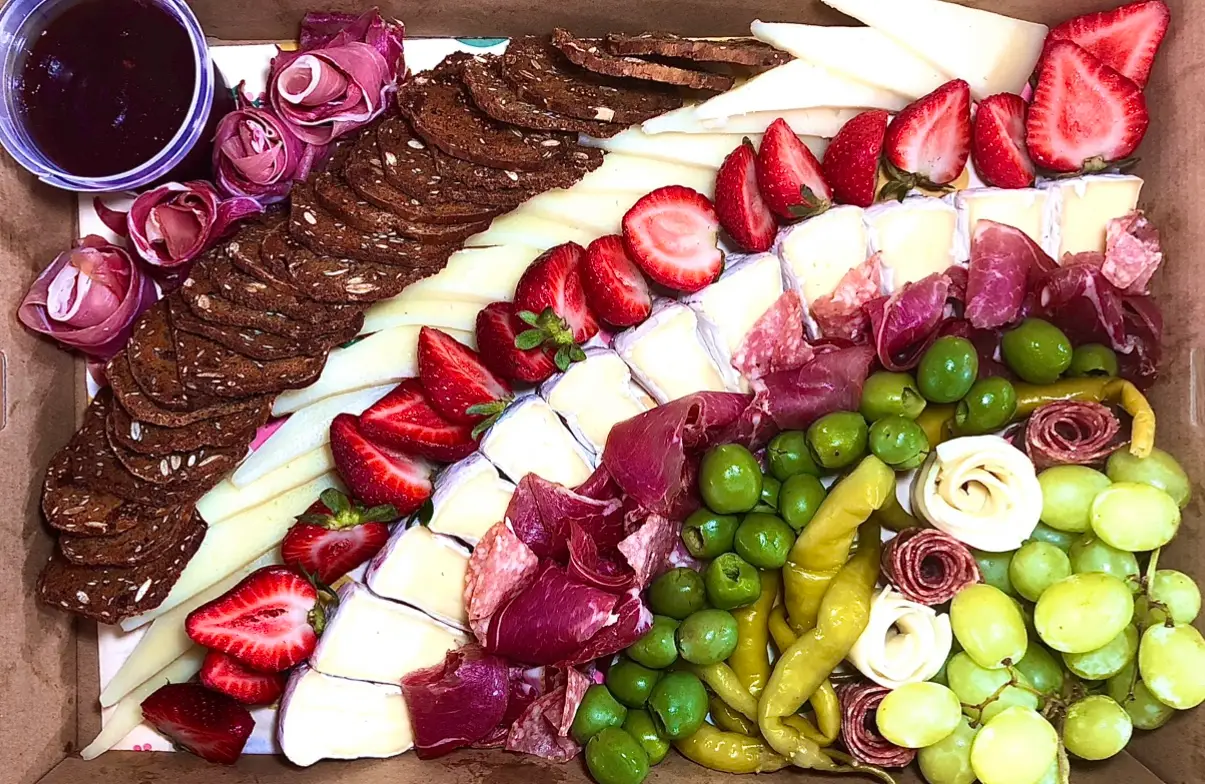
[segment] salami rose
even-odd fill
[[[238,221],[263,212],[263,207],[252,198],[238,197],[222,200],[213,185],[204,181],[191,181],[184,183],[171,182],[145,192],[134,201],[127,217],[130,238],[138,254],[151,265],[172,272],[193,260],[232,230]]]
[[[981,576],[977,563],[968,548],[952,536],[934,529],[913,528],[904,530],[884,546],[882,554],[882,567],[885,580],[896,587],[906,598],[928,606],[936,606],[951,600],[962,589],[979,581]]]
[[[304,145],[278,117],[268,110],[243,105],[222,119],[217,127],[213,155],[214,180],[220,190],[228,196],[244,196],[254,198],[263,206],[286,199],[293,179],[305,179],[313,162],[313,148]]]
[[[1117,448],[1116,437],[1120,430],[1120,421],[1110,408],[1096,402],[1060,401],[1042,406],[1031,416],[1025,428],[1024,436],[1027,453],[1038,470],[1052,466],[1069,464],[1088,465],[1102,461]]]
[[[916,754],[916,750],[903,748],[889,742],[878,732],[875,714],[879,705],[891,690],[874,684],[850,683],[838,687],[837,691],[842,709],[841,733],[843,742],[852,756],[864,763],[885,768],[904,768],[912,762]]]

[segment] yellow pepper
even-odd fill
[[[934,447],[952,437],[951,427],[955,416],[956,407],[951,404],[942,405],[930,403],[915,420],[925,433],[931,447]]]
[[[776,647],[780,653],[786,650],[798,638],[787,619],[785,607],[780,604],[774,607],[771,612],[768,625],[770,634]]]
[[[735,672],[726,664],[721,662],[709,665],[701,665],[685,664],[683,668],[695,674],[718,697],[725,703],[739,713],[756,722],[758,715],[758,702],[741,684]]]
[[[738,628],[738,646],[728,660],[729,665],[735,672],[742,686],[754,697],[759,696],[769,677],[771,669],[768,649],[769,637],[769,617],[779,593],[780,577],[777,571],[761,571],[761,593],[755,602],[732,612]]]
[[[776,753],[760,738],[751,737],[735,732],[726,732],[706,723],[696,733],[683,740],[675,741],[673,745],[686,758],[700,765],[714,770],[737,774],[766,773],[783,769],[789,764],[786,759]]]
[[[713,695],[708,702],[712,719],[719,728],[729,732],[733,732],[752,737],[760,738],[760,731],[755,720],[750,720],[734,709],[717,696]]]
[[[925,524],[903,508],[896,495],[892,493],[886,499],[882,507],[872,513],[870,517],[884,528],[897,532],[910,528],[925,527]]]

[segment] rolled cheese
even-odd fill
[[[949,616],[907,599],[888,585],[880,591],[871,604],[869,623],[849,653],[848,660],[866,677],[884,687],[894,689],[905,684],[925,681],[933,677],[943,666],[952,648],[953,638]]]

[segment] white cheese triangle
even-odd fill
[[[581,485],[594,470],[593,457],[572,435],[546,401],[533,393],[513,402],[480,440],[480,450],[505,476],[517,483],[530,473],[571,488]]]
[[[696,112],[698,106],[687,106],[653,118],[642,124],[643,132],[650,134],[674,133],[697,134],[763,134],[774,120],[782,118],[796,134],[806,137],[832,138],[851,119],[864,110],[856,108],[842,108],[828,107],[774,111],[761,111],[715,119],[700,118]]]
[[[425,526],[399,524],[394,529],[388,542],[370,563],[364,580],[372,591],[381,597],[410,605],[444,623],[461,628],[469,627],[464,598],[469,549],[450,537],[437,535]]]
[[[474,546],[493,525],[503,519],[515,490],[515,485],[501,477],[496,467],[478,451],[442,471],[436,478],[432,498],[433,512],[427,527],[433,532],[458,538]]]
[[[848,78],[828,69],[804,60],[793,60],[763,73],[736,87],[707,100],[696,107],[695,116],[702,120],[723,118],[758,112],[830,107],[863,108],[876,108],[898,111],[910,102],[905,96]]]
[[[541,386],[540,393],[549,404],[562,418],[581,443],[598,455],[602,454],[609,433],[616,424],[646,411],[656,404],[633,380],[630,370],[617,353],[605,349],[593,348],[586,351],[586,359],[572,364],[568,370],[551,378]]]
[[[1130,175],[1091,175],[1078,178],[1056,181],[1042,187],[1052,195],[1050,208],[1052,227],[1045,250],[1060,262],[1064,255],[1085,252],[1104,252],[1106,248],[1106,233],[1109,220],[1123,217],[1136,209],[1143,185],[1143,179]]]
[[[615,349],[632,370],[632,374],[660,405],[690,394],[703,391],[736,391],[735,385],[730,385],[702,338],[697,314],[690,308],[676,301],[660,300],[655,303],[652,315],[643,323],[617,335],[614,342]]]

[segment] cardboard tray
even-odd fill
[[[52,547],[39,513],[40,478],[51,454],[72,435],[81,406],[78,367],[70,355],[25,331],[16,320],[16,307],[36,273],[74,239],[75,198],[43,186],[6,156],[0,158],[0,294],[0,526],[0,569],[11,591],[0,612],[0,783],[82,784],[86,782],[203,783],[297,782],[485,784],[587,781],[583,765],[550,766],[499,752],[462,752],[434,762],[421,762],[411,754],[385,761],[325,762],[300,771],[279,758],[249,757],[230,770],[209,765],[190,755],[111,752],[88,764],[74,754],[99,731],[95,627],[40,605],[33,594],[33,584]],[[1138,171],[1147,181],[1143,206],[1161,231],[1169,262],[1154,283],[1167,320],[1162,378],[1152,397],[1159,416],[1159,445],[1175,454],[1197,480],[1205,452],[1205,291],[1196,264],[1205,251],[1205,128],[1199,109],[1205,102],[1205,15],[1202,0],[1168,0],[1174,21],[1147,91],[1153,119]],[[465,3],[436,0],[380,0],[383,13],[404,19],[410,36],[498,36],[547,32],[556,24],[583,34],[658,29],[689,35],[745,35],[753,18],[833,24],[851,23],[816,0],[611,0],[607,3],[492,0]],[[1205,713],[1189,711],[1156,733],[1137,732],[1127,751],[1106,764],[1075,764],[1072,780],[1080,784],[1186,784],[1205,781]],[[294,37],[300,16],[312,6],[359,12],[366,4],[347,0],[244,2],[233,0],[191,0],[207,35],[224,41],[279,40]],[[958,0],[967,5],[1046,23],[1117,4],[1119,0]],[[1205,580],[1205,541],[1199,528],[1205,487],[1194,481],[1194,497],[1174,547],[1164,553],[1161,564]],[[652,783],[732,780],[673,756],[649,775]],[[794,770],[779,777],[818,782],[833,779]],[[920,780],[911,770],[900,775],[901,783]]]

